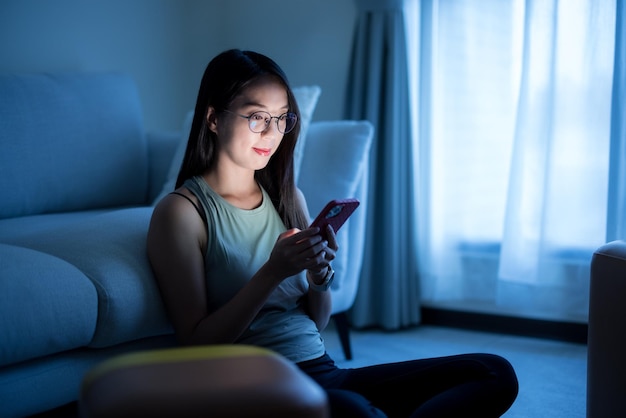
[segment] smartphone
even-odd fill
[[[330,224],[335,232],[336,233],[358,207],[360,203],[357,199],[351,198],[347,199],[339,199],[331,200],[320,212],[311,225],[311,227],[320,227],[320,233],[325,240],[327,241],[326,226]]]

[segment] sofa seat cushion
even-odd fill
[[[0,368],[0,414],[1,418],[12,417],[30,417],[34,415],[40,418],[77,418],[78,414],[65,414],[57,411],[42,413],[75,401],[79,398],[81,382],[85,374],[97,364],[116,356],[135,351],[143,351],[161,348],[172,347],[177,345],[173,334],[134,341],[100,349],[81,348],[57,353],[52,355],[10,365]]]
[[[34,250],[0,243],[0,367],[30,359],[87,345],[92,340],[96,327],[98,302],[95,286],[79,269],[60,258]]]
[[[92,282],[97,290],[98,302],[98,315],[95,333],[89,347],[104,347],[141,338],[172,333],[172,329],[166,315],[157,285],[147,258],[146,247],[146,236],[153,207],[139,207],[100,212],[78,213],[74,223],[66,216],[38,216],[4,220],[0,228],[11,228],[11,237],[5,233],[0,236],[0,240],[46,253],[66,261],[84,273]],[[39,233],[36,224],[40,225]]]

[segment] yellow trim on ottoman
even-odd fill
[[[152,364],[214,359],[222,357],[227,357],[229,358],[247,356],[277,356],[276,353],[270,350],[254,346],[242,345],[208,345],[206,346],[198,346],[175,348],[135,352],[118,356],[105,361],[87,373],[83,382],[83,386],[88,386],[96,379],[115,370],[133,366],[139,366]]]

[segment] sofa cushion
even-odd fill
[[[96,287],[98,299],[98,314],[96,332],[88,346],[103,347],[140,338],[172,333],[146,253],[146,236],[153,207],[139,207],[102,212],[82,213],[72,224],[67,216],[48,215],[7,220],[4,226],[12,229],[13,237],[1,237],[5,242],[30,248],[53,255],[70,263],[86,275]],[[18,220],[24,223],[23,233],[19,232]],[[40,233],[36,227],[26,225],[35,223],[40,225]]]
[[[30,249],[0,243],[0,342],[0,367],[18,362],[84,346],[91,341],[95,331],[97,316],[97,292],[92,282],[79,270],[67,262],[56,257]]]
[[[300,86],[293,89],[294,95],[298,104],[301,116],[301,128],[299,137],[294,150],[294,176],[296,183],[298,181],[309,127],[321,92],[321,88],[315,84],[310,86]]]
[[[166,195],[171,192],[174,191],[177,178],[179,172],[183,161],[194,115],[194,111],[189,111],[186,115],[183,123],[180,137],[176,148],[172,156],[166,180],[165,181],[160,192],[154,200],[153,203],[155,205]]]
[[[163,186],[169,178],[169,171],[171,167],[172,156],[176,151],[180,137],[180,132],[149,131],[146,135],[148,146],[149,176],[149,194],[146,202],[153,202],[161,192],[163,190]]]
[[[144,203],[147,197],[148,177],[147,150],[139,99],[135,84],[129,77],[119,74],[68,74],[43,74],[15,75],[0,76],[0,193],[3,197],[0,207],[0,219],[34,214],[69,211]]]
[[[300,120],[301,125],[300,134],[294,152],[294,177],[297,182],[308,129],[318,100],[321,93],[321,87],[314,85],[293,88],[293,92],[299,107],[301,115]],[[167,179],[161,191],[153,202],[153,205],[157,203],[166,195],[175,189],[176,180],[181,167],[189,136],[194,115],[194,111],[189,111],[184,120],[179,143],[173,155],[168,174]]]

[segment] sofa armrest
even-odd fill
[[[346,311],[352,306],[357,292],[365,246],[364,239],[368,206],[369,157],[374,131],[373,125],[369,121],[339,120],[335,121],[318,121],[311,123],[307,136],[298,185],[305,195],[310,215],[314,218],[329,200],[355,197],[362,203],[359,207],[337,234],[337,240],[340,250],[332,264],[335,271],[335,280],[331,288],[333,303],[332,314]]]
[[[612,241],[595,250],[591,264],[589,315],[587,384],[587,417],[626,416],[626,405],[623,401],[624,391],[624,376],[626,376],[626,360],[623,355],[626,350],[626,309],[623,304],[626,293],[626,241]]]
[[[151,204],[161,191],[167,179],[169,169],[181,136],[180,132],[149,132],[147,135],[148,149],[149,175],[148,179],[149,185],[148,190],[147,203]]]

